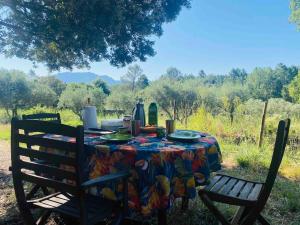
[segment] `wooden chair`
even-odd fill
[[[22,117],[23,120],[35,120],[51,122],[61,124],[61,118],[59,113],[39,113],[37,114],[23,114]],[[40,190],[41,188],[44,193],[45,194],[49,194],[49,192],[46,187],[42,187],[38,185],[34,185],[34,188],[32,188],[32,193],[31,191],[30,195],[33,195]],[[30,157],[30,160],[33,161],[41,163],[45,163],[41,160],[39,160],[32,157]],[[26,148],[30,148],[31,147],[28,143]],[[28,133],[25,129],[23,133],[28,134]],[[11,171],[11,168],[10,169]]]
[[[265,183],[250,181],[220,174],[216,175],[212,180],[209,185],[199,191],[199,195],[203,202],[223,225],[235,224],[250,225],[254,224],[257,219],[262,225],[269,225],[268,221],[263,217],[261,213],[267,201],[273,187],[284,153],[285,147],[287,142],[290,124],[290,119],[279,122],[275,144],[272,159],[267,177]],[[240,206],[233,219],[229,222],[221,213],[213,203],[213,201],[233,205]]]
[[[12,171],[13,181],[17,203],[21,214],[26,225],[33,225],[44,224],[47,219],[52,212],[58,213],[67,218],[75,219],[81,225],[94,224],[107,219],[111,219],[114,224],[119,224],[122,220],[127,210],[127,181],[129,174],[127,171],[104,176],[90,180],[84,180],[83,175],[83,169],[84,135],[82,125],[76,128],[65,125],[34,120],[23,120],[13,119],[11,125],[11,149]],[[91,187],[98,185],[104,185],[108,182],[116,182],[122,180],[123,188],[123,197],[115,201],[105,199],[99,196],[92,196],[87,194],[87,190]],[[56,192],[43,196],[39,196],[43,193],[35,194],[31,194],[31,190],[27,191],[26,182],[32,183],[47,188],[52,188]],[[74,138],[75,142],[69,142],[44,138],[42,134],[49,134],[61,135]],[[41,163],[29,160],[30,156],[48,162],[52,164]],[[41,147],[55,149],[55,153],[51,151],[39,151],[37,147]],[[61,165],[67,165],[72,168],[67,170],[62,168]],[[72,181],[72,183],[64,182],[65,180]],[[30,147],[24,147],[27,143]],[[41,135],[36,135],[37,131]],[[26,129],[27,134],[23,133]]]
[[[59,113],[40,113],[38,114],[32,114],[26,115],[22,115],[22,119],[25,120],[39,120],[52,122],[61,124],[61,118]]]

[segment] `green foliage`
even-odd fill
[[[104,94],[109,95],[110,95],[111,92],[109,87],[108,87],[107,83],[102,80],[99,78],[93,82],[93,85],[98,88],[102,90]]]
[[[4,125],[0,124],[0,140],[4,140],[8,141],[10,138],[10,125],[6,124],[8,125]]]
[[[297,28],[300,29],[300,0],[291,0],[290,3],[291,14],[290,17],[290,21],[296,24]]]
[[[87,105],[88,99],[90,99],[92,104],[96,106],[98,110],[104,109],[103,108],[105,98],[105,94],[102,91],[95,87],[82,84],[68,84],[64,92],[61,94],[58,105],[59,108],[66,108],[71,110],[81,119],[83,118],[82,117],[81,113],[84,106]]]
[[[0,70],[0,88],[1,92],[0,97],[0,107],[3,107],[6,111],[7,115],[12,116],[17,116],[17,110],[21,107],[27,107],[31,106],[28,103],[30,102],[31,92],[29,85],[25,78],[25,74],[23,72],[14,70],[10,71],[6,70]],[[11,111],[11,113],[8,112]]]
[[[163,23],[174,21],[182,8],[190,6],[190,0],[181,0],[141,1],[137,0],[129,1],[122,0],[70,1],[44,1],[30,2],[24,0],[20,1],[0,1],[0,11],[4,11],[7,13],[0,17],[0,52],[4,53],[9,56],[15,56],[37,62],[42,62],[46,64],[50,70],[57,70],[60,68],[72,69],[72,67],[83,67],[88,66],[90,62],[108,60],[113,66],[123,66],[137,60],[145,61],[147,57],[155,54],[153,47],[154,43],[153,36],[161,36],[163,32],[162,27]]]
[[[284,86],[290,83],[293,78],[297,75],[298,71],[297,67],[288,67],[282,64],[278,64],[278,65],[275,69],[267,68],[257,68],[249,75],[247,80],[248,88],[249,93],[252,98],[260,99],[264,101],[270,98],[278,98],[282,97],[282,90]]]
[[[169,67],[164,75],[162,75],[162,78],[164,78],[172,80],[179,80],[183,79],[183,75],[181,71],[174,67],[170,67],[170,69]]]
[[[294,78],[290,84],[289,84],[288,88],[288,92],[294,102],[300,103],[300,71],[296,77],[294,77]]]
[[[169,118],[171,118],[175,119],[177,109],[177,105],[179,98],[179,86],[178,88],[179,83],[177,83],[169,78],[162,78],[161,80],[153,82],[151,86],[148,90],[148,96],[153,100],[158,103],[159,107],[166,113]]]
[[[143,76],[146,76],[143,73],[143,71],[140,66],[139,67],[136,63],[135,65],[131,66],[128,67],[128,70],[126,74],[121,77],[121,79],[123,82],[123,83],[127,84],[129,88],[131,91],[135,91],[137,87],[137,82],[142,78],[143,80]]]
[[[136,83],[136,85],[138,89],[144,89],[149,86],[149,82],[150,83],[146,75],[144,74],[142,74],[138,79]]]
[[[126,114],[131,114],[136,102],[136,97],[133,92],[126,90],[122,85],[118,87],[114,87],[114,88],[111,95],[107,97],[106,102],[106,106],[108,109],[117,110],[124,110]]]
[[[237,82],[243,84],[246,80],[248,74],[247,73],[244,69],[235,68],[237,69],[232,69],[229,73],[229,75],[231,79],[233,82]]]
[[[42,85],[46,85],[51,89],[54,91],[58,98],[65,89],[66,88],[66,84],[62,82],[62,81],[58,79],[54,76],[40,76],[42,77],[38,77],[37,82]]]
[[[56,105],[58,101],[58,97],[54,91],[48,86],[44,84],[38,83],[34,83],[32,86],[32,90],[31,97],[30,101],[32,106],[37,106],[35,105],[39,104],[43,106],[51,107],[56,106]]]

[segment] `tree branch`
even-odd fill
[[[14,29],[19,29],[19,27],[11,24],[9,24],[0,20],[0,26],[3,26],[8,27]]]

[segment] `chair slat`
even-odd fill
[[[242,180],[238,181],[231,191],[229,192],[229,196],[236,197],[239,193],[242,188],[246,182],[244,181],[240,181]]]
[[[52,148],[57,150],[61,150],[71,152],[75,152],[76,150],[76,144],[70,142],[57,140],[46,138],[45,138],[40,135],[29,136],[27,135],[20,134],[16,137],[19,142],[27,144],[30,146],[35,146],[35,145],[44,147],[48,148]]]
[[[17,120],[14,122],[16,127],[18,127],[18,129],[21,129],[27,131],[28,133],[33,132],[40,132],[54,134],[63,135],[71,137],[76,137],[78,133],[77,134],[77,130],[72,127],[66,125],[53,123],[45,121],[33,120]]]
[[[80,214],[79,216],[79,211],[73,210],[69,208],[61,206],[60,207],[56,207],[52,204],[46,204],[50,202],[49,201],[44,201],[42,202],[38,202],[33,204],[42,208],[50,209],[54,209],[55,211],[65,214],[73,216],[71,217],[79,218]]]
[[[219,193],[222,194],[226,195],[227,194],[229,193],[237,182],[237,179],[231,178],[223,188],[224,189],[221,189]]]
[[[63,164],[75,166],[76,165],[76,161],[75,158],[73,158],[61,155],[45,152],[38,150],[34,150],[20,147],[16,149],[17,154],[22,156],[33,157],[39,159],[47,161],[45,162],[50,162],[56,164]]]
[[[217,175],[213,177],[209,184],[205,186],[205,190],[210,190],[218,181],[221,177],[220,175]]]
[[[247,199],[247,198],[251,191],[254,185],[253,183],[249,182],[247,182],[245,186],[244,184],[244,187],[240,192],[239,198],[246,199]]]
[[[73,214],[75,214],[79,212],[78,209],[75,208],[74,205],[71,204],[70,201],[65,201],[64,203],[60,203],[55,201],[55,199],[57,198],[53,197],[48,200],[44,200],[43,203],[51,206],[54,208],[59,208],[64,211],[68,211]]]
[[[37,114],[23,115],[22,118],[24,120],[38,120],[49,119],[54,119],[58,121],[60,117],[59,113],[41,113]],[[52,123],[53,120],[51,120]]]
[[[19,167],[22,168],[30,170],[35,171],[36,174],[43,174],[55,176],[57,178],[74,180],[75,182],[76,178],[76,174],[74,172],[68,171],[52,166],[45,164],[38,163],[34,161],[27,161],[29,162],[24,161],[20,160],[22,161],[19,161]]]
[[[218,192],[230,178],[226,176],[223,176],[211,189],[212,192]]]
[[[247,199],[250,200],[257,200],[258,197],[260,193],[263,186],[262,184],[255,184],[254,188],[252,190]]]
[[[73,194],[78,194],[78,189],[74,186],[58,181],[33,174],[29,174],[22,172],[20,172],[20,176],[21,176],[23,180],[40,185],[41,186],[54,188],[54,189],[66,192]]]

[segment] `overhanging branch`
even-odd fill
[[[19,29],[19,27],[11,24],[9,24],[5,22],[0,20],[0,26],[3,26],[9,28],[15,29]]]

